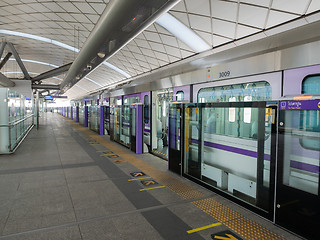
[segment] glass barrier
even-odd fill
[[[79,106],[79,123],[82,125],[84,125],[85,119],[85,106]]]
[[[90,129],[98,133],[100,133],[100,106],[90,106],[89,109],[89,129]]]
[[[270,190],[271,140],[271,109],[266,107],[266,102],[247,102],[235,103],[185,104],[184,155],[184,159],[183,170],[184,174],[196,179],[240,200],[257,207],[265,211],[270,211],[271,207],[270,196],[274,192]]]
[[[32,104],[31,100],[27,100],[26,97],[12,90],[4,88],[0,88],[0,102],[1,100],[0,109],[0,153],[5,153],[12,152],[33,125],[33,121]]]

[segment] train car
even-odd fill
[[[168,160],[169,169],[195,181],[255,212],[277,224],[305,237],[313,239],[317,236],[316,230],[320,223],[319,177],[320,141],[320,100],[320,58],[317,52],[319,41],[302,43],[294,46],[287,45],[281,49],[266,50],[264,45],[256,47],[257,54],[246,54],[253,51],[244,47],[245,51],[228,51],[218,56],[218,60],[208,57],[200,61],[213,66],[182,73],[178,73],[162,78],[160,73],[154,77],[127,87],[109,92],[110,102],[110,139],[126,144],[130,142],[129,126],[135,125],[130,114],[130,105],[134,103],[143,104],[144,142],[151,153]],[[308,56],[301,57],[302,52]]]

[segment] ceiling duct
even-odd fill
[[[62,92],[65,92],[90,72],[118,51],[157,19],[162,14],[166,12],[181,0],[112,0],[107,6],[95,27],[88,38],[77,57],[71,66],[65,78],[61,84],[61,88]]]

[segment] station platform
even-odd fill
[[[34,129],[13,155],[0,155],[0,239],[61,240],[82,239],[86,240],[157,239],[187,240],[200,239],[287,239],[294,240],[299,238],[224,198],[190,181],[167,170],[167,162],[151,154],[136,155],[126,148],[109,140],[109,136],[101,136],[55,113],[44,113],[41,118],[39,130]]]

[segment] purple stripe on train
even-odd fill
[[[319,166],[312,165],[307,163],[298,162],[293,160],[290,160],[290,167],[295,168],[301,170],[302,170],[314,173],[319,173]]]
[[[250,157],[257,158],[257,152],[255,151],[248,150],[234,147],[220,144],[216,143],[208,142],[209,141],[204,141],[204,145],[210,147],[226,151],[236,153],[242,155],[248,156]],[[270,161],[270,155],[268,154],[264,154],[264,160]],[[198,142],[198,140],[194,139],[192,139],[192,142],[197,144]]]

